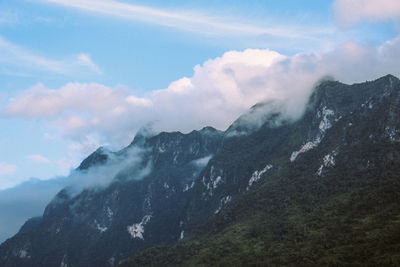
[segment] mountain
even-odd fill
[[[323,81],[315,88],[303,116],[295,121],[285,118],[279,111],[264,113],[272,103],[259,103],[236,121],[224,133],[209,127],[186,134],[177,132],[152,135],[146,132],[139,132],[131,144],[121,151],[113,152],[100,148],[82,162],[76,171],[91,182],[80,190],[64,188],[47,207],[40,222],[10,239],[0,246],[0,266],[114,266],[121,262],[123,266],[133,266],[248,265],[252,266],[279,265],[309,266],[314,265],[395,265],[400,263],[399,226],[400,172],[400,82],[396,77],[389,75],[372,82],[348,85],[335,81]],[[104,176],[111,175],[110,183],[102,183]]]
[[[15,187],[3,190],[0,191],[0,244],[17,232],[19,228],[23,225],[27,218],[39,216],[43,213],[44,209],[54,196],[56,194],[68,184],[67,178],[61,177],[49,180],[41,180],[34,178],[28,180]]]
[[[21,226],[21,227],[17,234],[22,234],[28,232],[32,229],[39,225],[42,221],[42,217],[33,217],[29,219]]]
[[[210,161],[199,177],[193,189],[193,197],[188,209],[188,223],[190,231],[185,229],[187,238],[171,246],[158,246],[138,254],[130,260],[125,262],[123,266],[333,266],[398,266],[400,262],[400,220],[400,164],[400,80],[389,75],[372,82],[348,85],[333,81],[327,81],[320,84],[311,95],[307,109],[302,118],[294,122],[279,119],[279,114],[274,115],[275,120],[266,122],[261,128],[247,135],[237,135],[225,140],[221,148]],[[249,128],[241,126],[241,118],[233,124],[235,130]],[[207,187],[219,180],[217,188]]]
[[[112,265],[129,256],[135,251],[142,250],[155,244],[176,242],[181,236],[181,221],[192,183],[213,153],[220,147],[223,133],[208,126],[200,131],[194,131],[186,135],[178,132],[161,134],[144,139],[139,134],[129,147],[114,153],[100,147],[82,162],[77,171],[88,175],[79,178],[102,179],[101,174],[107,170],[102,167],[116,169],[114,182],[105,188],[89,187],[78,194],[70,192],[69,188],[60,191],[46,208],[41,223],[36,227],[27,232],[23,231],[3,244],[0,249],[0,266],[57,266],[62,265],[87,266],[97,266]],[[151,169],[144,179],[136,180],[145,169]]]

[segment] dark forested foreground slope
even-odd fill
[[[350,86],[332,81],[323,82],[314,91],[304,114],[298,121],[290,121],[281,117],[279,113],[262,116],[264,124],[256,129],[247,123],[264,108],[262,103],[254,106],[250,112],[240,118],[224,133],[208,128],[185,135],[178,133],[162,133],[153,137],[138,135],[130,146],[122,151],[113,154],[100,149],[82,163],[78,172],[88,172],[101,166],[113,167],[112,161],[120,162],[131,156],[130,150],[140,148],[139,160],[132,161],[116,173],[113,182],[107,187],[86,189],[78,194],[70,194],[65,189],[48,205],[40,223],[18,234],[0,246],[0,266],[112,266],[122,262],[122,266],[247,266],[283,265],[300,266],[365,266],[400,265],[400,151],[400,80],[389,75],[374,81]]]
[[[216,168],[230,173],[227,177],[243,177],[243,181],[238,180],[237,187],[242,189],[218,215],[204,222],[188,238],[172,246],[159,246],[148,250],[125,262],[123,266],[147,265],[160,266],[176,265],[183,266],[193,265],[242,266],[400,266],[400,138],[399,134],[400,112],[400,85],[398,80],[390,75],[373,82],[349,86],[334,82],[323,83],[311,97],[309,109],[301,120],[273,129],[265,127],[249,136],[233,138],[223,146],[210,162],[204,173],[207,174],[207,168]],[[247,190],[251,179],[256,177],[260,179]],[[236,194],[223,188],[222,194]]]

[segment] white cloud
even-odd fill
[[[99,145],[99,142],[103,144],[109,142],[113,144],[128,142],[138,127],[155,118],[152,109],[153,104],[151,98],[145,98],[134,95],[128,90],[122,87],[111,88],[103,85],[93,83],[89,84],[73,83],[69,83],[57,90],[49,89],[40,83],[10,100],[9,105],[3,112],[6,116],[24,117],[33,119],[40,118],[48,122],[53,126],[61,130],[60,134],[64,137],[70,138],[78,142],[73,148],[74,151],[81,150],[83,154],[89,152],[83,147],[89,147],[92,149]],[[54,133],[50,136],[55,139]]]
[[[295,119],[301,115],[313,86],[319,79],[327,75],[333,76],[343,82],[351,83],[374,79],[389,73],[400,76],[400,63],[397,59],[400,55],[400,38],[386,43],[379,47],[363,46],[350,42],[346,43],[327,53],[301,53],[291,56],[285,56],[270,50],[249,49],[242,51],[231,51],[194,67],[193,77],[185,77],[171,83],[166,89],[151,91],[142,97],[123,87],[112,88],[98,84],[69,83],[56,90],[47,88],[40,84],[29,89],[9,101],[9,105],[3,111],[3,115],[44,120],[57,129],[61,135],[74,141],[74,150],[87,151],[86,155],[100,144],[107,144],[113,146],[123,146],[131,141],[135,132],[146,123],[153,122],[156,131],[165,130],[169,131],[178,130],[185,132],[209,125],[224,130],[239,116],[259,101],[271,101],[278,105],[286,117]]]
[[[125,151],[125,153],[118,155],[110,153],[106,150],[103,150],[103,153],[108,153],[108,161],[103,165],[94,166],[87,171],[89,172],[78,172],[72,171],[68,178],[70,185],[68,191],[71,195],[75,195],[85,188],[103,188],[107,186],[116,178],[119,173],[127,173],[126,179],[140,180],[150,172],[152,168],[152,162],[143,162],[143,154],[147,151],[136,147]]]
[[[48,164],[52,162],[47,158],[44,156],[37,154],[33,154],[35,155],[31,155],[27,156],[27,160],[28,159],[34,162],[39,163],[41,163]]]
[[[128,20],[144,22],[191,32],[209,35],[230,36],[254,36],[265,35],[289,38],[307,38],[321,34],[332,33],[332,29],[324,27],[316,27],[294,25],[288,26],[279,25],[269,26],[264,26],[259,23],[243,22],[238,18],[223,17],[219,15],[207,15],[203,12],[193,11],[187,11],[165,10],[111,0],[99,0],[95,1],[89,0],[43,0],[41,1],[60,5],[88,12],[100,14]]]
[[[102,73],[100,69],[91,59],[89,55],[83,53],[72,57],[60,60],[57,60],[44,57],[6,40],[0,36],[0,63],[4,66],[17,68],[18,72],[22,70],[33,72],[41,71],[66,75],[76,75],[92,73],[98,74]],[[10,70],[8,73],[12,73]]]
[[[17,168],[17,166],[16,165],[3,162],[0,162],[0,176],[10,175],[14,174]]]
[[[391,19],[395,19],[400,17],[400,1],[396,0],[335,0],[334,5],[334,9],[336,17],[341,25],[342,26],[347,28],[352,26],[358,22],[364,20],[372,22],[382,21]]]
[[[243,52],[232,51],[224,54],[221,58],[207,61],[202,66],[196,65],[193,78],[183,78],[172,83],[166,89],[154,91],[143,97],[136,96],[130,91],[122,87],[111,88],[98,84],[69,83],[57,90],[49,89],[41,84],[35,86],[10,100],[9,106],[3,112],[9,116],[50,119],[52,123],[62,130],[62,134],[82,143],[86,143],[88,139],[100,139],[105,136],[100,143],[108,142],[112,144],[129,142],[137,129],[149,121],[160,121],[156,124],[159,130],[176,130],[188,131],[208,124],[221,128],[225,128],[238,116],[253,104],[263,99],[268,91],[257,79],[263,76],[270,66],[286,58],[278,53],[268,50],[255,50],[249,49]]]
[[[80,63],[84,66],[88,67],[91,70],[98,74],[102,74],[102,72],[98,66],[94,63],[88,54],[80,53],[77,58]]]
[[[52,90],[47,88],[41,84],[36,85],[17,97],[10,100],[11,104],[6,110],[6,113],[31,117],[52,117],[69,112],[79,111],[82,112],[95,113],[103,111],[111,111],[120,105],[126,105],[124,99],[130,96],[128,90],[122,87],[110,88],[103,85],[92,83],[87,84],[75,83],[69,83],[57,90]],[[141,105],[139,99],[136,104]],[[28,105],[30,110],[25,109]]]

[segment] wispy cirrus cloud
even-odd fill
[[[302,26],[295,24],[289,26],[281,25],[264,25],[261,23],[249,22],[239,18],[226,17],[215,15],[208,15],[198,11],[184,11],[168,10],[127,3],[111,0],[41,0],[44,2],[55,4],[88,12],[110,16],[123,19],[148,23],[206,35],[231,36],[261,36],[265,35],[283,38],[312,38],[318,35],[323,34],[332,33],[332,28],[316,26]]]
[[[22,70],[26,72],[32,71],[35,72],[39,71],[67,75],[75,75],[81,73],[90,73],[101,74],[102,72],[100,68],[94,63],[88,54],[82,53],[74,56],[59,60],[48,58],[31,51],[23,47],[9,41],[0,36],[0,63],[5,67],[9,66],[20,71]],[[9,70],[8,73],[12,73]]]

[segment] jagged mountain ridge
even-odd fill
[[[320,180],[334,176],[336,167],[346,171],[346,160],[358,161],[359,169],[367,170],[385,162],[374,159],[375,154],[371,154],[371,158],[361,156],[349,158],[351,150],[363,151],[356,142],[385,144],[389,146],[382,153],[391,152],[389,162],[396,162],[397,158],[395,147],[399,138],[398,116],[400,81],[389,75],[375,81],[351,86],[328,80],[320,84],[312,95],[304,116],[296,122],[281,120],[278,113],[268,117],[265,124],[245,135],[232,133],[232,129],[250,129],[240,126],[240,119],[224,134],[209,128],[186,135],[178,133],[165,133],[149,138],[138,136],[127,149],[116,154],[121,156],[132,147],[139,145],[150,147],[154,168],[158,172],[150,174],[151,178],[130,184],[122,180],[97,193],[83,192],[74,198],[65,200],[64,205],[57,205],[54,211],[49,204],[40,226],[23,235],[17,236],[0,247],[0,259],[8,266],[46,264],[50,266],[64,264],[87,266],[113,265],[126,257],[155,244],[176,242],[182,235],[187,237],[188,242],[235,227],[244,217],[253,218],[253,212],[270,214],[283,221],[288,220],[280,211],[286,209],[277,201],[286,202],[277,192],[300,195],[299,190],[307,191],[304,186],[322,186]],[[68,221],[66,234],[58,238],[57,242],[68,242],[62,246],[54,245],[52,250],[40,255],[40,259],[34,260],[28,246],[32,240],[40,240],[39,235],[45,234],[50,240],[63,220]],[[84,171],[93,166],[107,163],[107,153],[100,149],[83,161],[79,170]],[[107,222],[108,207],[112,212],[124,206],[126,214],[134,210],[136,214],[121,220],[120,225],[111,227]],[[75,206],[84,213],[91,211],[79,226],[83,229],[72,227],[67,215],[71,206]],[[188,163],[201,158],[205,164],[210,153],[214,155],[204,169],[195,171]],[[147,189],[160,198],[152,201],[152,215],[145,205]],[[98,205],[110,200],[117,189],[120,195],[127,196],[111,205]],[[338,190],[345,190],[344,185],[339,186],[330,180],[329,186]],[[243,210],[243,203],[249,203],[250,211]],[[131,225],[134,237],[128,232],[127,225]],[[166,194],[169,188],[179,189]],[[80,252],[72,254],[71,247]],[[285,229],[274,229],[279,234]],[[91,222],[90,226],[83,226],[86,222]],[[62,191],[57,197],[64,198]],[[206,140],[200,136],[213,137]],[[155,223],[157,214],[161,219]],[[266,203],[272,208],[263,208]],[[167,199],[174,199],[169,205]],[[278,226],[271,224],[272,230]],[[89,241],[81,242],[89,236]],[[151,181],[156,182],[157,186],[152,185]],[[182,150],[176,155],[177,148]]]
[[[400,159],[400,80],[389,75],[374,81],[350,86],[332,81],[322,83],[312,95],[306,111],[302,118],[295,122],[284,122],[280,126],[271,128],[271,123],[267,123],[257,131],[247,136],[238,135],[225,141],[222,147],[211,160],[201,175],[204,184],[200,179],[195,186],[188,213],[193,232],[188,232],[187,239],[173,246],[165,247],[156,247],[136,256],[122,266],[185,266],[189,265],[252,266],[395,266],[400,263],[400,248],[397,241],[400,236],[398,219],[400,215],[399,203],[400,191],[399,167]],[[210,193],[206,185],[216,181],[215,170],[226,178],[223,185]],[[220,211],[217,205],[222,203],[225,207]],[[219,216],[212,216],[217,210]],[[212,209],[202,208],[206,205]]]
[[[194,189],[196,195],[191,203],[191,208],[194,214],[194,224],[198,224],[202,218],[206,218],[213,212],[206,203],[214,203],[214,213],[218,210],[219,204],[224,203],[226,198],[232,200],[232,196],[246,191],[267,172],[270,175],[289,165],[301,164],[308,151],[315,149],[321,144],[324,149],[324,155],[317,155],[317,159],[307,158],[306,161],[312,162],[316,172],[320,171],[322,175],[330,163],[325,163],[324,156],[328,160],[335,157],[339,152],[338,148],[330,147],[331,151],[327,149],[331,141],[338,147],[343,140],[332,140],[326,145],[325,137],[330,134],[331,128],[336,127],[341,134],[346,134],[348,124],[359,117],[370,115],[374,104],[388,110],[379,110],[374,116],[385,114],[398,116],[397,105],[399,94],[398,90],[399,80],[393,76],[389,75],[375,81],[349,86],[336,81],[326,81],[319,85],[311,96],[306,112],[301,119],[294,122],[286,120],[280,120],[279,114],[273,114],[270,118],[281,121],[277,122],[269,120],[260,128],[256,131],[247,135],[237,135],[225,140],[222,147],[209,162],[202,175],[202,183],[198,182]],[[388,117],[389,123],[382,119],[380,121],[379,135],[385,138],[398,138],[399,133],[384,127],[396,127],[397,122],[395,118]],[[205,195],[204,190],[204,185],[215,183],[218,176],[217,172],[223,174],[219,182],[225,183],[221,193],[209,190]],[[237,127],[240,123],[240,119],[232,125]],[[241,164],[245,156],[246,164]],[[392,113],[391,108],[396,109]]]
[[[114,167],[113,162],[131,156],[130,152],[140,146],[142,165],[151,162],[152,170],[147,176],[140,180],[130,179],[128,174],[130,166],[118,173],[111,184],[105,188],[97,189],[87,189],[76,195],[71,196],[66,189],[62,190],[46,208],[41,224],[28,232],[24,232],[5,242],[1,247],[2,255],[0,259],[7,266],[58,266],[62,263],[83,266],[107,266],[117,264],[120,260],[132,255],[132,252],[160,243],[169,243],[177,241],[181,234],[181,223],[188,197],[188,191],[201,168],[212,154],[218,149],[222,140],[222,133],[210,127],[206,127],[200,131],[194,131],[188,134],[174,133],[162,133],[144,140],[137,138],[127,148],[115,153],[100,148],[85,159],[77,170],[79,172],[91,172],[92,168],[109,164]]]

